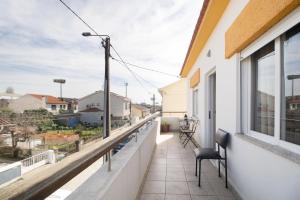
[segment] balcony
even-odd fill
[[[219,200],[224,199],[228,200],[235,199],[230,189],[226,189],[223,179],[219,178],[217,170],[210,161],[206,160],[202,161],[201,189],[198,185],[198,177],[195,176],[195,157],[192,149],[195,148],[193,144],[187,145],[185,149],[180,142],[177,133],[160,134],[157,139],[157,146],[154,152],[153,156],[146,179],[144,183],[142,191],[138,200],[176,200]]]
[[[133,200],[170,199],[235,199],[230,189],[226,189],[223,180],[218,177],[216,169],[210,161],[203,161],[202,170],[202,185],[200,189],[197,184],[197,178],[195,175],[195,159],[192,151],[194,147],[192,143],[183,148],[180,142],[176,132],[164,133],[160,133],[160,123],[162,119],[156,115],[153,115],[132,126],[116,132],[110,137],[102,141],[91,144],[90,148],[85,149],[64,160],[54,164],[47,165],[43,168],[28,173],[23,179],[5,187],[0,189],[0,199],[43,199],[49,196],[47,199],[83,199],[87,200],[102,199],[106,200],[123,199]],[[110,162],[99,165],[102,161],[102,157],[106,152],[110,151],[126,137],[132,138],[117,154],[113,155]],[[72,188],[66,196],[57,196],[61,191]],[[70,187],[65,185],[77,183],[77,187]],[[111,164],[111,170],[108,169]]]

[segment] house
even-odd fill
[[[227,151],[229,181],[232,187],[242,199],[299,199],[300,171],[300,135],[299,122],[300,110],[296,109],[298,102],[292,98],[300,95],[300,45],[300,13],[299,0],[267,0],[263,1],[255,0],[205,0],[192,37],[180,75],[188,80],[187,93],[188,115],[201,120],[194,138],[204,148],[215,148],[215,131],[220,128],[230,133],[230,143]]]
[[[93,125],[102,125],[103,123],[103,115],[104,117],[103,111],[96,107],[91,107],[80,111],[80,121],[83,123]]]
[[[142,119],[149,115],[150,115],[150,109],[139,104],[131,104],[131,118],[135,118]]]
[[[60,110],[66,110],[67,108],[67,103],[53,96],[48,95],[34,94],[25,94],[27,95],[22,96],[15,100],[11,101],[10,105],[9,103],[9,108],[11,108],[14,112],[18,113],[22,113],[26,110],[43,109],[45,109],[54,114],[58,114]]]
[[[67,108],[66,110],[71,113],[77,113],[78,111],[78,99],[76,98],[69,98],[63,97],[62,100],[67,103]]]
[[[54,119],[57,123],[57,124],[70,127],[74,128],[75,127],[80,123],[80,120],[81,114],[77,113],[73,113],[65,112],[67,113],[63,113],[55,115],[55,119]]]
[[[111,114],[112,120],[116,120],[121,119],[119,120],[125,119],[129,119],[130,113],[130,99],[117,94],[111,92],[110,95],[111,110]],[[97,91],[93,93],[79,99],[78,104],[78,109],[81,114],[83,112],[87,113],[86,110],[90,108],[96,108],[99,110],[96,112],[102,112],[104,109],[104,92],[102,91]],[[87,112],[93,115],[95,115],[94,111],[92,112]]]
[[[187,112],[187,80],[183,78],[162,88],[158,89],[162,97],[162,116],[165,117],[183,117]]]

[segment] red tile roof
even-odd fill
[[[67,103],[63,101],[58,98],[57,98],[53,96],[48,95],[32,94],[28,94],[30,95],[41,100],[42,100],[44,96],[46,99],[46,103],[49,104],[65,104]]]
[[[3,126],[12,125],[12,123],[8,121],[1,118],[0,119],[0,126]]]

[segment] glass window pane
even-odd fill
[[[281,119],[281,139],[296,144],[300,144],[300,49],[300,23],[290,30],[283,35],[283,57],[282,82],[282,96]]]
[[[252,130],[265,134],[269,135],[274,136],[274,113],[275,91],[275,72],[274,49],[274,43],[273,41],[259,50],[253,55],[253,59],[252,61],[254,66],[253,87],[253,93],[252,116]]]
[[[193,116],[197,116],[198,112],[197,114],[198,110],[198,106],[197,102],[198,96],[198,90],[194,90],[193,93]]]

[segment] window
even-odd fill
[[[248,56],[241,60],[241,130],[245,133],[274,144],[282,145],[288,148],[295,144],[300,145],[300,49],[300,23],[292,27],[284,33],[271,41],[259,49],[254,49],[245,51]],[[300,152],[300,148],[296,147],[296,152]]]
[[[51,105],[51,110],[56,110],[56,105]]]
[[[282,91],[281,108],[281,127],[280,138],[283,140],[300,145],[300,49],[300,24],[299,24],[288,31],[282,36],[283,58],[283,65],[281,75],[281,87]]]
[[[252,98],[253,106],[251,110],[252,126],[252,130],[265,134],[274,136],[274,117],[275,87],[275,71],[274,48],[274,42],[272,42],[259,50],[252,56],[253,74],[252,81],[253,93]]]
[[[192,110],[193,108],[193,116],[197,116],[198,114],[198,90],[196,89],[197,90],[193,90],[193,99],[192,97],[193,102],[192,104],[193,106]]]

